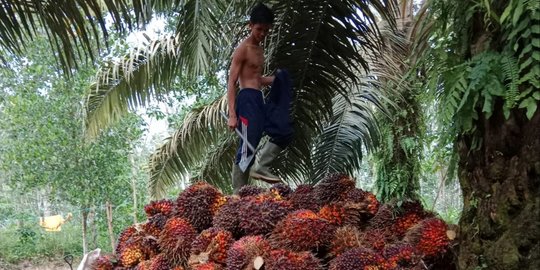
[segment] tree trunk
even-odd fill
[[[135,161],[134,160],[134,155],[130,153],[130,160],[132,173],[131,178],[131,182],[133,201],[133,216],[134,224],[138,223],[137,218],[137,185],[136,180],[135,178],[137,174]]]
[[[508,121],[503,117],[500,103],[495,114],[488,120],[482,114],[477,124],[479,137],[483,139],[475,150],[472,136],[464,136],[458,139],[460,161],[459,166],[459,175],[464,201],[463,213],[460,222],[460,241],[458,249],[458,269],[486,269],[495,270],[540,269],[540,106],[531,120],[527,119],[523,109],[513,110]]]
[[[107,219],[108,231],[110,239],[111,248],[113,255],[117,255],[115,253],[115,248],[116,244],[115,241],[115,237],[112,222],[112,206],[110,202],[108,200],[106,203],[106,211]]]
[[[87,233],[87,222],[88,212],[85,210],[87,209],[82,209],[82,232],[83,250],[83,255],[87,253],[88,252]]]

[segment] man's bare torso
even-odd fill
[[[237,49],[241,51],[244,55],[242,57],[244,60],[240,68],[239,75],[239,84],[241,89],[245,88],[249,88],[260,89],[262,84],[261,79],[263,68],[264,63],[264,59],[263,48],[256,45],[250,44],[246,41],[243,41]]]

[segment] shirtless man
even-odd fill
[[[249,26],[251,33],[245,40],[240,43],[233,53],[227,88],[228,109],[229,113],[228,126],[231,130],[238,128],[245,138],[256,148],[264,131],[272,137],[271,141],[265,144],[261,152],[259,161],[255,164],[254,169],[250,171],[255,155],[241,139],[232,172],[232,182],[234,191],[236,194],[242,186],[247,184],[249,176],[270,183],[277,183],[282,181],[268,170],[271,162],[288,142],[288,140],[280,139],[276,132],[269,132],[268,127],[271,121],[267,121],[264,97],[261,90],[262,86],[270,85],[274,82],[275,76],[262,76],[264,61],[264,53],[261,45],[271,29],[274,18],[273,12],[268,7],[261,3],[254,7],[251,12]],[[237,81],[241,90],[237,93]],[[277,144],[273,142],[276,136]]]

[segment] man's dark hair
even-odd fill
[[[250,16],[250,22],[254,24],[260,23],[263,24],[272,24],[274,20],[274,15],[272,11],[272,10],[262,3],[258,3],[252,10]]]

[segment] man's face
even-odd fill
[[[250,23],[249,25],[251,30],[251,34],[257,42],[261,42],[265,39],[269,32],[272,26],[271,24],[264,24],[258,23],[254,24]]]

